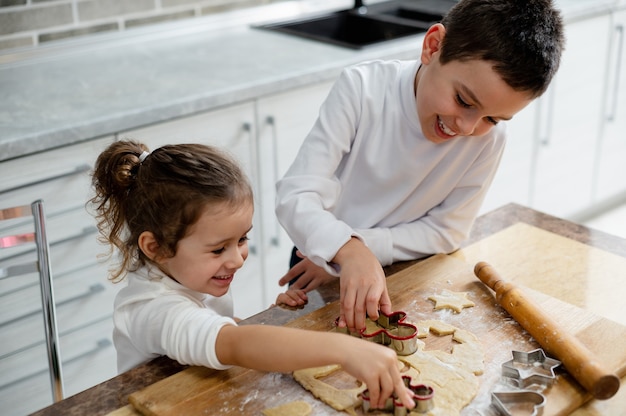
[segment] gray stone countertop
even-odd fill
[[[285,2],[197,19],[192,22],[170,24],[112,35],[93,36],[84,41],[70,41],[49,47],[0,55],[0,161],[54,148],[257,98],[318,82],[334,79],[346,65],[371,59],[413,59],[419,56],[422,35],[412,36],[359,50],[350,49],[273,32],[250,28],[251,24],[281,20],[316,11],[346,8],[353,2],[349,0],[302,0]],[[561,0],[557,2],[567,20],[620,7],[624,0]]]

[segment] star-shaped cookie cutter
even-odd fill
[[[375,321],[370,321],[376,324],[376,329],[367,328],[367,326],[359,331],[351,333],[347,328],[340,328],[336,326],[337,330],[355,336],[359,336],[364,339],[383,345],[387,346],[395,350],[398,355],[410,355],[416,352],[418,347],[417,339],[418,329],[415,325],[409,323],[405,323],[406,313],[402,311],[397,311],[390,314],[379,312],[379,318]],[[334,322],[337,326],[339,318]]]
[[[539,348],[529,352],[512,351],[513,359],[503,364],[502,365],[502,372],[503,376],[513,379],[519,388],[524,388],[533,384],[539,384],[547,386],[553,383],[556,377],[553,369],[559,366],[561,362],[546,356],[543,349]]]
[[[402,379],[405,385],[413,394],[413,399],[416,405],[412,410],[408,410],[396,397],[389,397],[387,400],[383,409],[372,409],[368,390],[363,391],[360,396],[363,401],[362,406],[364,411],[368,412],[371,410],[380,410],[389,412],[393,412],[394,416],[405,416],[412,412],[426,413],[433,409],[434,403],[433,404],[434,391],[432,387],[422,384],[414,385],[410,384],[412,380],[410,376],[404,375]]]

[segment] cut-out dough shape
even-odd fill
[[[308,402],[302,401],[294,401],[285,404],[263,410],[262,413],[265,416],[307,416],[311,414],[312,408]]]
[[[359,396],[366,388],[365,384],[353,389],[338,389],[330,385],[319,379],[341,370],[341,366],[337,365],[326,366],[300,370],[294,371],[293,375],[295,380],[312,393],[316,397],[335,409],[341,411],[345,411],[351,414],[356,415],[354,408],[362,403]]]
[[[437,310],[446,308],[454,310],[456,313],[460,313],[463,308],[472,307],[476,305],[468,298],[469,292],[454,292],[444,289],[441,294],[437,295],[432,295],[427,298],[435,302],[434,310]]]
[[[469,404],[478,391],[478,381],[476,377],[484,372],[483,354],[480,342],[474,334],[440,321],[429,320],[417,322],[418,338],[424,339],[430,335],[439,336],[451,335],[455,344],[450,353],[442,350],[424,350],[425,343],[419,339],[418,349],[414,354],[398,357],[400,368],[403,374],[411,377],[413,384],[423,384],[434,387],[434,406],[433,413],[439,416],[458,415],[463,408]],[[366,389],[365,384],[355,389],[340,390],[318,379],[340,370],[341,366],[333,365],[323,367],[294,371],[294,379],[315,396],[335,409],[356,415],[355,409],[362,404],[360,393]]]

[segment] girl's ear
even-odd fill
[[[421,55],[421,62],[426,65],[432,62],[433,59],[436,59],[435,53],[441,50],[441,43],[444,37],[446,32],[445,28],[440,22],[431,26],[428,30],[425,36],[423,41],[423,45]]]
[[[138,239],[138,246],[141,251],[149,258],[154,261],[156,261],[159,249],[159,245],[155,238],[153,233],[148,231],[143,231],[140,235]]]

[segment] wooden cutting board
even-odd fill
[[[569,290],[572,284],[586,283],[583,293],[592,286],[597,273],[611,272],[626,283],[626,259],[584,245],[525,224],[517,224],[452,255],[437,255],[393,275],[387,281],[394,309],[406,311],[409,321],[437,319],[474,333],[482,343],[485,359],[485,373],[479,377],[480,387],[476,399],[461,413],[471,415],[477,410],[485,415],[496,415],[490,404],[491,391],[502,387],[501,364],[511,359],[511,350],[530,351],[540,346],[495,302],[493,293],[472,275],[476,261],[486,261],[492,264],[504,278],[543,290],[526,289],[542,307],[574,334],[612,370],[621,377],[626,376],[626,326],[545,294],[576,297],[583,296],[576,290]],[[132,394],[129,399],[133,406],[143,414],[160,416],[194,414],[228,415],[237,414],[259,414],[264,409],[296,400],[306,400],[313,408],[313,415],[332,415],[338,413],[315,398],[296,383],[289,374],[267,373],[237,368],[220,372],[199,367],[190,368]],[[561,370],[554,385],[544,393],[548,399],[543,415],[568,415],[590,398],[585,391],[566,373]],[[476,305],[457,314],[448,310],[434,311],[429,296],[440,293],[444,289],[469,292]],[[340,310],[336,302],[291,322],[287,326],[324,331],[330,330]],[[427,349],[449,349],[452,341],[443,337],[430,342],[431,336],[426,339]],[[611,302],[611,288],[605,293]]]

